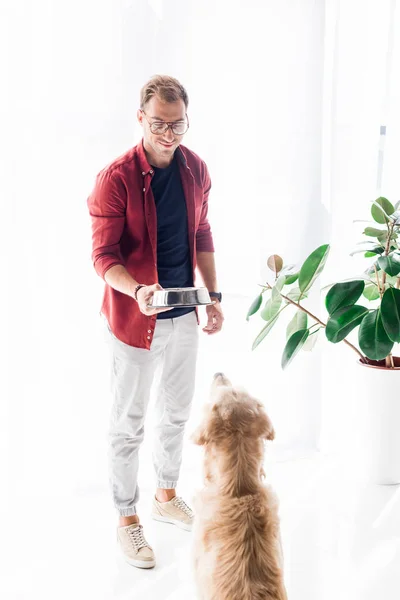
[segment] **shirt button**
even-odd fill
[[[142,176],[146,175],[145,174],[145,172],[142,172]]]
[[[150,174],[153,174],[153,170],[150,170]]]
[[[151,339],[150,336],[147,336],[147,339],[150,340]]]
[[[151,333],[151,330],[148,330],[148,333]]]
[[[145,190],[147,189],[143,188],[143,192],[147,191]]]

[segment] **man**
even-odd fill
[[[155,566],[154,552],[146,540],[136,511],[139,495],[137,480],[139,448],[144,436],[144,422],[155,369],[161,362],[162,372],[156,408],[157,412],[156,440],[153,457],[157,486],[152,509],[153,518],[175,524],[185,529],[191,529],[193,513],[183,499],[175,494],[181,462],[184,428],[189,416],[194,387],[198,340],[198,310],[190,308],[156,309],[148,306],[155,291],[167,287],[193,287],[196,266],[215,304],[206,307],[208,321],[203,331],[210,335],[221,330],[223,319],[217,283],[212,234],[207,217],[208,199],[211,183],[206,165],[197,155],[180,144],[189,126],[187,113],[188,97],[185,89],[175,78],[155,75],[141,90],[141,101],[137,116],[143,130],[143,140],[99,173],[88,203],[92,224],[93,251],[92,256],[95,270],[106,282],[101,312],[105,317],[112,358],[112,378],[113,404],[110,432],[110,479],[115,507],[119,515],[118,540],[127,562],[137,567],[148,568]]]

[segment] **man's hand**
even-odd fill
[[[206,306],[206,311],[208,318],[207,325],[202,330],[209,335],[215,334],[221,330],[223,324],[224,318],[220,303],[217,300],[215,304]]]
[[[148,306],[153,296],[155,291],[164,289],[157,283],[152,285],[142,287],[138,290],[137,295],[137,300],[139,308],[141,313],[147,316],[151,316],[155,314],[172,310],[172,308],[152,308]]]

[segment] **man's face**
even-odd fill
[[[171,161],[176,149],[182,141],[183,135],[178,135],[172,131],[170,126],[165,132],[157,133],[158,130],[162,130],[163,123],[171,123],[182,124],[187,122],[185,103],[181,99],[175,102],[167,103],[160,100],[157,96],[153,96],[146,104],[143,110],[139,110],[137,114],[139,121],[143,127],[144,147],[154,161],[159,162],[154,166],[161,166],[168,165]]]

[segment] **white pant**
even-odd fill
[[[193,310],[191,313],[172,319],[157,319],[152,344],[150,350],[132,347],[118,340],[112,333],[106,322],[106,335],[110,346],[112,361],[112,371],[111,382],[113,401],[110,428],[110,480],[115,508],[122,517],[136,514],[136,507],[139,497],[139,490],[137,482],[138,468],[138,452],[144,436],[144,423],[152,385],[156,369],[161,363],[162,371],[156,406],[156,420],[155,445],[153,456],[157,488],[176,488],[181,464],[184,427],[189,417],[194,390],[198,340],[198,325],[196,315]]]

